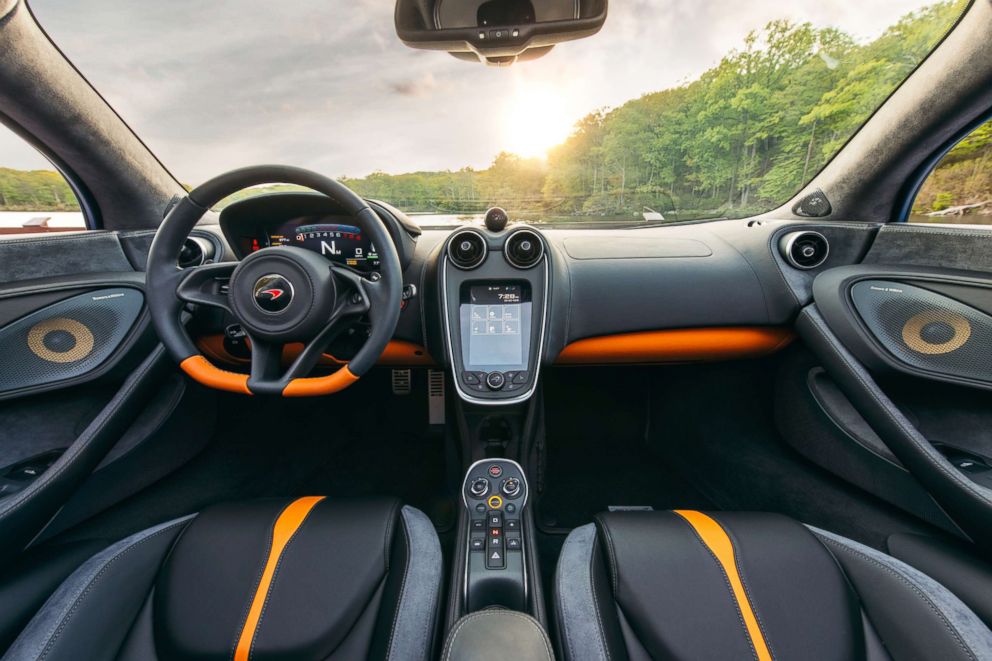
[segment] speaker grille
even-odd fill
[[[4,392],[51,383],[84,375],[101,365],[121,343],[141,312],[144,300],[141,291],[129,288],[110,288],[90,292],[69,298],[25,316],[0,329],[0,353],[3,357],[4,369],[0,371],[0,392]]]
[[[983,381],[992,381],[992,365],[987,356],[992,343],[992,317],[971,307],[932,291],[894,281],[869,280],[856,283],[851,290],[854,306],[871,332],[882,345],[897,358],[910,366],[936,373]]]

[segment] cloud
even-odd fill
[[[225,170],[252,163],[292,163],[334,175],[360,176],[377,169],[392,172],[486,166],[504,145],[506,108],[527,103],[526,90],[551,89],[565,110],[562,121],[574,122],[591,111],[692,79],[742,43],[745,34],[778,17],[839,27],[864,40],[873,37],[903,14],[927,3],[923,0],[797,0],[786,3],[776,0],[622,0],[611,3],[606,27],[593,38],[559,45],[547,57],[503,70],[458,61],[446,54],[411,50],[395,38],[391,0],[297,0],[281,3],[258,0],[173,0],[167,3],[150,0],[31,0],[32,11],[56,42],[180,180],[195,183]],[[8,159],[8,144],[0,140],[0,166]]]

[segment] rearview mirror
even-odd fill
[[[591,36],[599,31],[606,20],[608,0],[397,0],[394,18],[397,35],[408,46],[419,49],[445,51],[460,59],[483,62],[495,66],[508,66],[514,62],[543,56],[559,43]]]

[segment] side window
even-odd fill
[[[992,120],[982,125],[955,146],[939,163],[925,181],[914,203],[910,222],[961,224],[992,224]]]
[[[0,235],[77,231],[86,230],[86,222],[77,199],[68,183],[47,159],[19,136],[0,123]]]

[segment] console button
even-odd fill
[[[490,372],[486,377],[486,385],[493,390],[499,390],[505,385],[505,378],[503,374],[499,372]]]
[[[480,383],[478,376],[474,372],[466,371],[462,373],[463,382],[469,385],[476,385]]]
[[[511,384],[513,381],[517,373],[516,371],[508,371],[504,373],[504,377],[507,384]]]
[[[507,503],[504,509],[507,513],[511,514],[516,512],[516,505],[512,503]]]
[[[522,550],[522,541],[518,536],[513,538],[506,538],[506,550]]]
[[[472,530],[485,530],[486,526],[486,521],[483,519],[473,519],[471,527]]]
[[[521,483],[519,479],[514,477],[511,477],[504,480],[501,487],[501,490],[504,495],[509,498],[515,498],[521,493]]]
[[[505,569],[505,558],[501,549],[494,549],[492,550],[487,550],[487,558],[486,563],[487,569]]]
[[[487,471],[490,477],[495,479],[501,477],[503,470],[501,466],[497,464],[493,464],[488,467]]]
[[[520,521],[517,519],[507,519],[505,526],[508,531],[519,531],[520,527]]]
[[[490,511],[488,517],[489,526],[494,528],[499,527],[500,529],[503,525],[503,520],[502,513],[498,511]]]
[[[514,383],[509,381],[507,381],[503,389],[504,392],[511,392],[523,388],[523,385]]]
[[[481,551],[485,550],[485,539],[481,537],[472,537],[470,541],[470,549],[473,551]]]
[[[520,371],[516,373],[512,381],[517,384],[525,384],[528,380],[528,371]]]
[[[481,513],[485,513],[487,509],[485,504],[483,503],[478,503],[475,508],[477,512]]]
[[[484,497],[489,491],[489,480],[483,477],[478,477],[470,485],[469,490],[472,496],[479,498]]]
[[[503,499],[497,495],[492,495],[488,500],[488,504],[491,509],[496,510],[500,509],[503,504]]]

